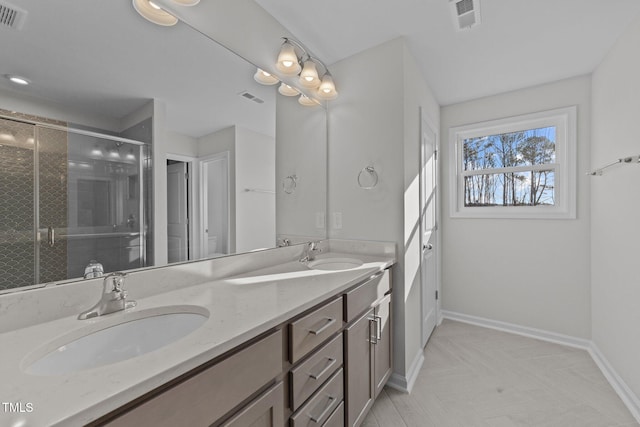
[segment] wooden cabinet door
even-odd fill
[[[373,404],[374,398],[374,386],[372,380],[373,357],[372,346],[372,337],[374,332],[374,312],[372,308],[345,330],[346,377],[347,415],[346,413],[347,426],[357,426],[361,424],[367,412]]]
[[[374,396],[377,397],[386,383],[392,372],[392,348],[391,301],[391,295],[387,295],[379,304],[375,309],[374,316],[376,322],[373,326],[377,329],[374,332],[376,335],[375,343],[373,347],[374,357],[374,381],[375,391]]]
[[[282,427],[284,424],[284,391],[282,382],[280,382],[245,407],[237,414],[228,421],[221,425],[223,427]]]

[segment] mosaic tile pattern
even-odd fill
[[[34,224],[34,133],[33,126],[7,120],[0,119],[0,273],[0,290],[34,284],[35,277]]]
[[[67,226],[67,208],[68,204],[67,187],[67,149],[68,143],[67,132],[63,131],[37,127],[39,167],[39,221],[41,230],[52,226],[58,235],[65,234]],[[46,242],[46,233],[43,233],[40,248],[40,282],[50,282],[67,278],[67,241],[58,237],[52,247]]]

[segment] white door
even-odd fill
[[[178,262],[188,260],[188,214],[187,193],[188,189],[187,164],[183,162],[177,162],[167,165],[167,211],[168,233],[168,262]]]
[[[437,179],[437,152],[436,135],[427,122],[422,119],[421,134],[420,194],[420,210],[421,253],[422,335],[422,345],[425,346],[436,324],[437,318],[437,276],[438,254],[437,211],[437,194],[438,190]]]
[[[207,257],[215,257],[229,253],[230,246],[229,179],[229,152],[224,152],[201,159],[200,164],[201,205],[202,209],[201,217],[203,234],[202,239],[202,256]]]

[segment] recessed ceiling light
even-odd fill
[[[31,82],[27,79],[23,77],[15,75],[10,75],[8,74],[4,76],[12,82],[19,85],[29,85],[30,83]]]

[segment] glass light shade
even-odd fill
[[[315,63],[310,59],[304,62],[304,66],[300,75],[300,84],[305,87],[310,88],[315,88],[319,86],[320,82],[317,71]]]
[[[259,83],[265,85],[273,85],[278,83],[279,82],[278,78],[277,78],[269,73],[259,68],[258,68],[256,73],[254,75],[254,80]]]
[[[174,26],[179,20],[171,14],[160,8],[159,8],[149,0],[132,0],[134,9],[144,18],[153,23],[163,26]]]
[[[171,0],[175,3],[182,6],[193,6],[197,5],[200,1],[201,0]]]
[[[279,71],[286,75],[294,75],[299,73],[301,68],[298,61],[294,46],[287,42],[285,42],[282,46],[281,50],[278,56],[277,64],[276,66]]]
[[[338,95],[332,78],[329,74],[325,74],[322,79],[321,83],[318,90],[318,95],[321,99],[330,100],[336,99]]]
[[[288,85],[282,82],[278,90],[279,93],[285,96],[297,96],[300,92],[295,88]]]
[[[301,94],[298,100],[299,104],[303,105],[304,106],[315,106],[319,105],[318,102],[310,98],[303,94]]]

